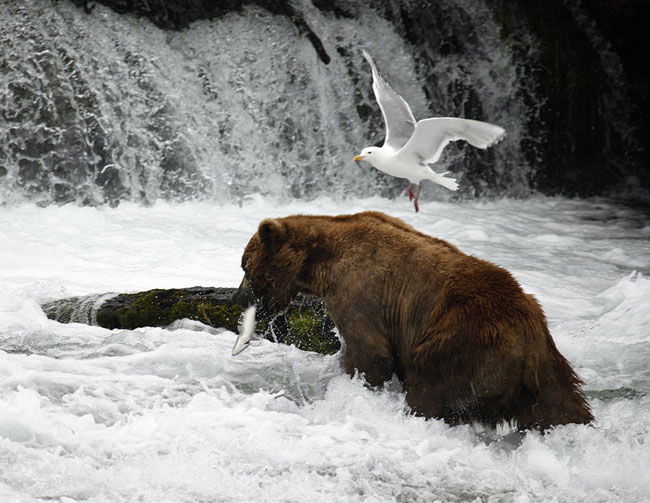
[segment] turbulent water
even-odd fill
[[[526,125],[540,105],[525,103],[522,88],[533,85],[517,76],[521,61],[516,61],[510,47],[498,41],[498,29],[486,8],[467,5],[465,14],[449,5],[449,16],[470,17],[475,31],[464,54],[430,56],[428,66],[416,65],[413,50],[385,18],[362,2],[355,5],[355,18],[338,17],[319,11],[308,1],[296,2],[299,13],[315,28],[331,61],[325,66],[306,37],[300,35],[289,19],[253,7],[209,21],[201,21],[180,32],[166,32],[140,19],[120,15],[98,4],[89,15],[65,1],[14,0],[0,3],[0,108],[0,204],[70,202],[93,205],[123,201],[152,202],[159,198],[178,200],[198,198],[230,203],[251,192],[287,198],[379,193],[385,196],[394,193],[396,180],[368,167],[355,166],[351,159],[363,146],[383,140],[383,123],[372,93],[369,67],[361,55],[361,48],[369,49],[386,78],[409,101],[418,119],[433,115],[458,115],[499,123],[509,131],[506,140],[488,153],[453,145],[448,148],[437,168],[462,174],[466,167],[481,162],[486,174],[474,188],[467,179],[461,184],[466,193],[496,184],[511,194],[527,193],[530,168],[520,149],[521,142],[537,141]],[[425,87],[436,92],[429,100],[425,95]],[[448,196],[440,189],[438,199]]]
[[[2,502],[138,501],[519,501],[647,501],[650,490],[650,232],[648,216],[604,201],[573,201],[561,199],[423,204],[417,215],[407,200],[365,199],[352,204],[326,199],[283,205],[256,195],[243,199],[243,206],[160,202],[148,208],[127,203],[115,208],[17,206],[0,211],[0,496]],[[410,415],[398,382],[376,392],[342,373],[338,355],[325,356],[266,341],[233,358],[230,353],[236,334],[185,321],[170,327],[114,331],[78,324],[61,324],[47,319],[38,304],[71,295],[199,285],[236,286],[241,278],[239,262],[243,247],[263,217],[300,212],[332,214],[378,208],[404,219],[420,230],[447,239],[465,251],[507,267],[544,306],[556,344],[581,376],[596,419],[595,426],[564,425],[543,436],[532,432],[522,437],[503,428],[495,433],[468,426],[454,427]]]

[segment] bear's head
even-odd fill
[[[266,219],[261,222],[256,233],[252,237],[246,247],[242,257],[241,266],[245,274],[240,286],[232,300],[243,306],[254,302],[262,313],[271,315],[284,310],[299,291],[310,293],[308,285],[304,282],[304,267],[308,251],[304,243],[304,237],[295,233],[285,219]]]

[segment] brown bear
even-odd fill
[[[506,422],[520,429],[545,430],[555,425],[592,422],[593,418],[580,386],[581,381],[557,349],[551,337],[541,308],[532,295],[526,294],[508,271],[491,263],[462,253],[458,248],[442,240],[423,234],[400,220],[376,211],[337,216],[315,216],[297,215],[262,221],[246,247],[241,261],[245,274],[237,298],[252,300],[276,313],[284,309],[298,292],[321,296],[344,341],[343,363],[347,373],[361,372],[369,384],[379,386],[396,374],[401,381],[410,407],[415,413],[430,418],[441,418],[451,424],[478,422],[491,427]]]

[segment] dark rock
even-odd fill
[[[182,289],[158,289],[128,294],[109,294],[67,298],[46,303],[42,307],[48,318],[64,323],[85,323],[111,329],[131,329],[147,326],[167,326],[176,320],[183,319],[197,320],[207,325],[237,332],[237,325],[244,308],[231,300],[236,288],[193,287]],[[334,331],[334,326],[321,300],[315,297],[299,295],[285,312],[262,317],[258,316],[256,332],[273,341],[294,345],[300,349],[314,351],[325,354],[335,354],[340,348],[340,343]]]
[[[650,37],[648,33],[648,25],[650,18],[650,2],[646,0],[594,0],[587,2],[583,2],[583,6],[593,18],[614,52],[620,59],[626,75],[631,100],[633,104],[632,110],[636,135],[642,148],[640,165],[646,168],[639,170],[639,185],[650,189],[650,147],[650,78],[650,74],[647,70],[648,55],[650,51]]]

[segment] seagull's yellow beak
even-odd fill
[[[363,159],[363,156],[361,155],[357,155],[354,157],[354,161],[357,162]]]

